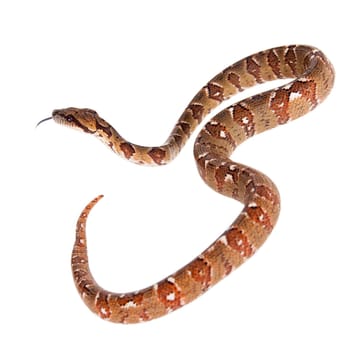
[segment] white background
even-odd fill
[[[1,174],[0,293],[1,349],[65,349],[69,348],[128,349],[228,349],[350,349],[349,222],[349,89],[348,11],[344,1],[223,1],[94,1],[17,1],[0,2],[0,70]],[[267,173],[278,186],[282,199],[282,212],[274,232],[257,255],[195,302],[166,317],[143,324],[125,326],[102,321],[87,309],[76,292],[70,270],[70,257],[77,217],[87,202],[101,192],[106,196],[92,212],[88,225],[89,250],[92,270],[99,283],[107,289],[124,292],[146,287],[178,269],[197,255],[221,234],[239,213],[241,205],[212,191],[199,178],[192,155],[193,137],[174,163],[162,168],[138,167],[121,159],[93,138],[48,122],[35,129],[35,123],[51,114],[52,109],[70,106],[94,108],[132,142],[157,146],[163,142],[190,99],[205,82],[234,61],[263,49],[293,43],[311,44],[322,49],[334,64],[337,73],[336,84],[329,98],[307,117],[252,139],[238,149],[233,158]]]

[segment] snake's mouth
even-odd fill
[[[53,120],[57,123],[63,125],[73,128],[80,128],[78,124],[79,124],[79,122],[75,116],[76,113],[77,115],[77,108],[68,108],[64,109],[59,109],[53,110],[52,115],[53,116],[49,117],[43,119],[37,123],[36,127],[37,127],[44,122],[49,120]]]
[[[38,122],[36,126],[37,127],[44,122],[49,120],[53,120],[58,123],[61,124],[65,124],[69,125],[74,122],[74,118],[72,114],[67,113],[68,109],[57,109],[52,111],[52,116],[45,118]]]

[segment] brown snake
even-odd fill
[[[254,135],[300,117],[313,109],[326,98],[332,88],[334,80],[334,71],[331,64],[322,52],[315,48],[307,46],[285,46],[267,50],[247,57],[230,66],[213,78],[196,94],[179,119],[167,140],[162,146],[146,147],[133,144],[127,141],[108,123],[90,109],[67,108],[53,111],[52,117],[40,121],[52,119],[59,123],[78,129],[98,137],[116,153],[131,161],[140,164],[165,165],[176,157],[196,127],[211,110],[235,94],[257,84],[272,80],[289,78],[295,79],[278,88],[245,99],[223,110],[211,119],[202,129],[196,139],[194,147],[194,155],[200,175],[209,186],[219,193],[233,198],[244,204],[244,208],[236,219],[218,239],[186,266],[157,283],[142,290],[128,293],[113,293],[105,290],[96,283],[89,269],[86,236],[86,223],[89,212],[103,196],[98,196],[87,205],[78,219],[76,231],[76,239],[72,254],[72,268],[75,284],[83,300],[91,310],[105,320],[123,323],[135,323],[154,319],[179,308],[195,299],[226,276],[250,257],[264,242],[273,228],[279,215],[280,203],[278,191],[272,181],[265,175],[247,166],[233,162],[229,157],[237,146],[245,140]]]

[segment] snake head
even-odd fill
[[[100,118],[96,111],[86,108],[81,108],[83,109],[72,107],[62,109],[57,109],[53,111],[51,118],[56,122],[60,124],[86,132],[90,133],[94,133],[96,131],[96,127],[99,122]]]
[[[89,133],[95,133],[98,128],[105,123],[103,119],[98,116],[97,112],[91,109],[85,108],[80,108],[71,107],[63,109],[57,109],[52,112],[52,116],[44,119],[39,122],[37,126],[43,122],[51,119],[60,124]]]

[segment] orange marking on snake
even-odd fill
[[[111,315],[111,311],[108,300],[108,293],[104,291],[100,291],[96,297],[96,300],[95,305],[99,316],[103,319],[109,319]]]
[[[192,118],[198,121],[198,123],[202,121],[204,116],[204,108],[201,104],[197,104],[194,103],[190,104],[188,108],[192,113]]]
[[[256,206],[255,205],[253,206],[248,207],[246,211],[248,215],[252,220],[254,222],[262,225],[269,230],[272,230],[273,227],[270,220],[268,213],[261,208],[262,207]]]
[[[297,61],[295,52],[295,48],[296,47],[292,46],[288,48],[285,55],[285,59],[287,64],[291,69],[294,75],[298,74],[297,73]]]
[[[247,237],[243,232],[243,231],[236,227],[234,227],[230,229],[225,233],[228,244],[231,248],[239,252],[242,257],[246,258],[250,257],[253,253],[253,249]]]
[[[282,78],[280,67],[280,62],[278,57],[275,53],[274,50],[270,50],[270,51],[267,57],[268,57],[268,62],[273,72],[277,78]]]
[[[240,78],[240,76],[239,75],[232,72],[231,71],[228,75],[228,76],[227,80],[233,85],[240,91],[242,91],[244,90],[241,85]]]
[[[198,282],[202,285],[202,289],[203,291],[207,289],[210,285],[211,281],[211,268],[208,262],[201,258],[196,258],[192,263],[189,269],[190,274],[194,281]]]
[[[152,148],[148,153],[148,154],[157,165],[161,165],[164,160],[166,156],[166,152],[163,150],[159,148]]]
[[[135,150],[133,146],[128,143],[125,142],[120,145],[120,148],[124,154],[124,155],[126,159],[130,159],[133,155],[135,152]]]
[[[215,83],[209,83],[207,86],[209,99],[210,98],[216,100],[221,103],[224,99],[224,88]]]
[[[167,280],[158,285],[157,290],[157,294],[160,301],[167,309],[167,311],[171,311],[175,310],[180,307],[181,307],[181,292],[178,288],[174,283]]]
[[[254,59],[254,56],[250,57],[249,56],[246,60],[247,68],[247,72],[252,75],[256,79],[257,83],[261,83],[263,82],[261,76],[261,68],[258,64]]]
[[[245,107],[240,104],[236,104],[232,109],[233,120],[243,128],[244,128],[246,136],[249,137],[253,136],[255,131],[254,122],[254,117],[252,113],[249,109]]]

